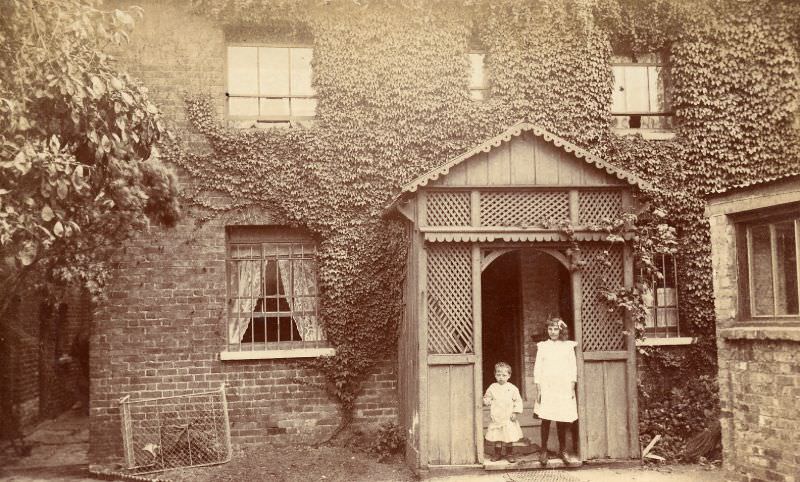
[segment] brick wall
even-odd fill
[[[729,193],[711,199],[706,211],[711,227],[712,262],[716,313],[723,454],[723,461],[727,479],[738,482],[767,481],[797,482],[800,478],[800,408],[800,328],[795,321],[774,319],[742,320],[737,306],[739,302],[734,215],[762,208],[766,214],[772,207],[800,201],[800,187],[796,181],[788,180],[768,183],[763,186]]]
[[[90,459],[96,463],[121,456],[121,437],[118,401],[125,394],[134,399],[168,396],[227,386],[232,440],[235,445],[315,440],[329,434],[338,422],[337,406],[318,387],[325,381],[320,375],[304,368],[299,360],[267,360],[221,361],[219,355],[226,342],[225,226],[231,219],[219,219],[197,226],[190,211],[178,227],[166,230],[156,230],[129,243],[119,252],[108,301],[98,307],[91,351],[91,374],[92,390]],[[397,419],[396,362],[390,360],[381,364],[370,377],[356,407],[356,423],[377,423]],[[270,218],[248,218],[247,223],[268,224]],[[297,378],[309,383],[297,383]]]
[[[338,423],[337,406],[319,387],[325,380],[294,359],[233,361],[221,361],[219,355],[225,344],[226,318],[225,226],[239,224],[257,225],[274,223],[267,212],[250,212],[233,218],[224,215],[205,223],[196,222],[200,214],[184,207],[184,217],[176,228],[163,230],[155,229],[123,246],[116,260],[108,301],[98,307],[92,340],[91,361],[92,400],[90,461],[102,462],[119,457],[122,452],[118,398],[129,394],[132,399],[166,396],[216,388],[224,383],[227,388],[232,441],[237,446],[262,443],[317,440],[331,433]],[[135,2],[144,8],[145,19],[137,25],[130,44],[116,54],[125,69],[145,84],[170,125],[195,153],[207,150],[204,139],[188,127],[185,111],[185,94],[211,94],[221,120],[223,114],[225,39],[222,29],[206,19],[188,14],[183,3]],[[396,360],[386,360],[375,369],[356,405],[356,423],[378,423],[397,419]],[[128,3],[116,2],[109,7],[124,7]],[[191,181],[184,176],[180,180],[185,185]]]
[[[68,293],[63,304],[53,306],[42,303],[43,297],[34,292],[27,292],[22,294],[12,310],[12,315],[2,329],[2,359],[0,365],[0,376],[4,388],[2,394],[4,433],[11,434],[11,424],[22,429],[42,419],[54,417],[70,407],[79,399],[77,389],[81,374],[76,364],[58,360],[70,352],[72,342],[81,327],[88,327],[90,309],[88,297],[76,292]]]

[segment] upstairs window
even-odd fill
[[[301,231],[271,226],[242,226],[228,228],[227,237],[228,349],[232,351],[249,350],[262,350],[324,346],[324,334],[319,320],[318,307],[317,256],[316,246],[312,239]]]
[[[468,54],[470,70],[469,87],[470,96],[473,100],[480,101],[488,99],[489,89],[488,76],[485,63],[486,55],[484,52],[474,51]]]
[[[611,111],[614,121],[614,128],[621,129],[668,130],[672,128],[672,115],[670,101],[670,83],[668,66],[662,55],[650,54],[638,57],[624,56],[614,56],[612,60],[612,71],[614,80]]]
[[[675,259],[672,255],[660,254],[655,254],[654,263],[662,276],[643,281],[644,285],[643,301],[649,306],[649,312],[645,322],[645,336],[650,337],[680,337],[677,271]]]
[[[740,263],[739,272],[747,274],[740,281],[740,289],[743,302],[740,307],[743,317],[756,320],[783,317],[796,320],[800,314],[798,303],[800,296],[800,287],[798,257],[800,234],[800,217],[795,214],[767,222],[758,219],[739,224],[739,238],[737,243]]]
[[[309,121],[314,118],[317,102],[311,80],[312,76],[311,64],[312,52],[311,47],[295,47],[242,45],[243,46],[229,46],[227,52],[227,117],[239,127],[265,127],[273,125],[289,126],[298,121]]]

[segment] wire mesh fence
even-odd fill
[[[231,452],[229,424],[224,384],[218,390],[167,397],[133,400],[127,395],[120,400],[123,442],[127,469],[137,473],[148,473],[183,467],[193,467],[218,464],[230,461]]]

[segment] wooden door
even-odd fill
[[[581,288],[579,344],[581,348],[580,389],[581,457],[586,460],[638,458],[639,452],[635,354],[632,337],[624,333],[624,320],[621,312],[608,312],[608,305],[598,297],[598,288],[603,286],[612,287],[630,284],[631,271],[630,258],[621,247],[610,249],[608,245],[597,245],[582,246],[585,263],[581,273]],[[601,260],[604,250],[609,250],[605,260]]]
[[[437,243],[427,245],[426,313],[427,341],[427,394],[426,398],[427,444],[428,465],[470,465],[478,462],[476,415],[481,406],[482,394],[478,393],[480,370],[478,365],[480,345],[479,338],[479,309],[474,308],[479,301],[473,292],[480,287],[480,268],[477,258],[477,248],[461,243]]]

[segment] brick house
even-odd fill
[[[718,340],[719,375],[724,466],[731,480],[795,480],[800,469],[796,450],[800,444],[800,414],[797,403],[800,392],[800,328],[798,324],[798,257],[800,234],[800,176],[793,175],[735,188],[709,196],[706,213],[710,221]]]
[[[426,330],[437,329],[430,316],[445,299],[414,298],[415,285],[406,284],[407,304],[398,354],[379,364],[356,403],[355,423],[400,422],[408,431],[407,459],[412,466],[479,464],[483,461],[480,436],[486,417],[473,396],[484,389],[491,360],[480,353],[512,352],[515,378],[531,405],[534,337],[544,335],[543,317],[561,315],[585,348],[581,354],[581,397],[603,400],[603,411],[582,405],[582,418],[571,438],[577,453],[585,461],[639,458],[636,344],[622,319],[604,317],[602,309],[579,296],[593,284],[571,273],[564,239],[554,230],[515,229],[548,217],[550,208],[580,225],[634,206],[632,193],[648,185],[641,178],[534,125],[522,123],[498,133],[404,186],[391,211],[406,218],[411,247],[409,266],[431,255],[444,265],[457,258],[457,271],[471,280],[487,280],[484,294],[468,293],[462,315],[479,317],[482,296],[516,312],[483,313],[486,336],[448,345],[446,333],[432,352]],[[322,376],[303,367],[302,360],[332,353],[317,312],[316,239],[304,230],[280,224],[271,212],[251,210],[195,223],[202,214],[191,212],[172,230],[154,230],[121,248],[107,301],[96,308],[91,349],[91,461],[102,462],[121,456],[119,398],[164,397],[227,385],[232,441],[238,446],[268,442],[309,441],[331,433],[338,422],[337,405],[313,384],[325,383]],[[234,31],[208,18],[191,14],[184,3],[144,2],[144,19],[138,23],[128,47],[117,54],[126,70],[145,84],[167,119],[196,153],[211,152],[207,140],[190,125],[184,101],[186,93],[209,93],[214,112],[230,128],[301,128],[313,121],[318,100],[312,85],[314,42],[289,44],[260,37],[257,31]],[[613,59],[614,97],[608,100],[618,134],[638,133],[651,142],[674,138],[660,56],[645,56],[637,62],[619,55]],[[644,280],[651,290],[646,344],[657,350],[679,350],[695,342],[681,319],[677,260],[666,254],[655,261],[665,276],[660,280]],[[483,51],[469,51],[470,93],[477,103],[489,94]],[[422,409],[436,403],[466,413],[465,425],[441,426]],[[628,248],[614,253],[614,277],[629,288],[636,280]],[[291,89],[273,92],[258,83],[262,63],[287,76]],[[515,338],[508,344],[490,330],[511,313],[515,320]],[[451,407],[448,394],[435,389],[470,390],[471,395]],[[438,274],[420,263],[408,275],[415,282]],[[497,210],[494,223],[480,224],[482,209]],[[524,432],[535,443],[539,422],[528,421]],[[521,221],[506,213],[505,202],[516,203]],[[587,232],[580,241],[595,250],[597,239]],[[501,282],[508,271],[516,274],[513,286]],[[464,333],[481,333],[480,325],[464,326]],[[179,172],[182,182],[190,184],[187,173]],[[480,282],[471,282],[470,289],[480,291]],[[484,206],[481,200],[492,198],[496,204]],[[444,214],[435,207],[457,208]],[[443,246],[425,254],[426,246]],[[555,277],[557,286],[545,286]]]

